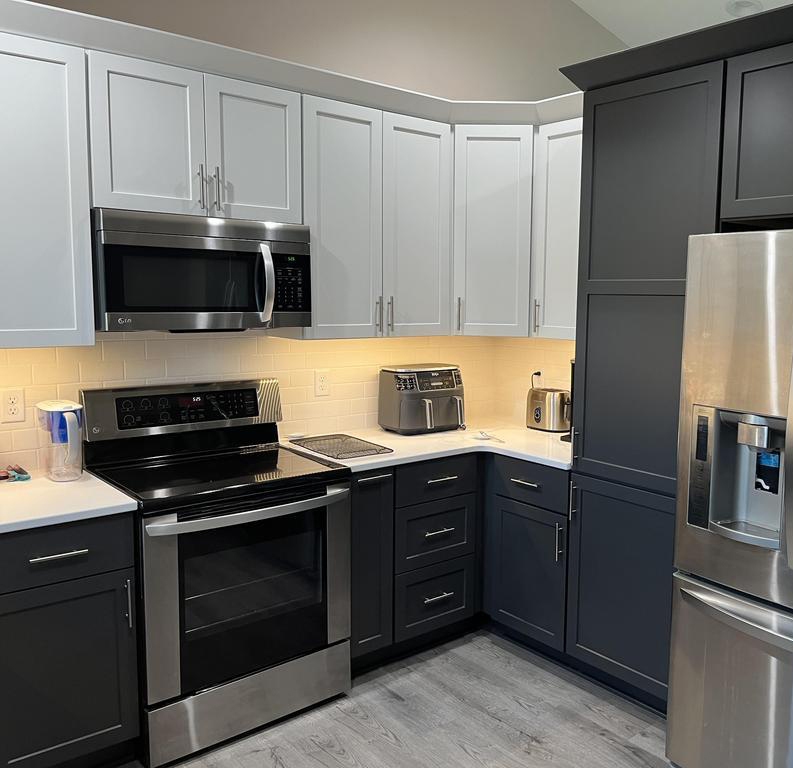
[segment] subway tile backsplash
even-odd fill
[[[58,398],[79,400],[79,389],[90,388],[264,377],[276,377],[280,383],[284,420],[279,426],[281,437],[297,433],[316,433],[359,429],[377,425],[377,374],[384,364],[435,362],[458,364],[462,369],[466,393],[466,417],[470,423],[524,423],[525,400],[532,370],[543,370],[542,385],[569,388],[569,361],[575,351],[573,342],[529,339],[499,339],[480,337],[434,337],[325,341],[301,341],[248,332],[244,334],[177,335],[157,333],[98,334],[95,346],[34,349],[0,349],[0,388],[23,387],[25,395],[26,421],[0,424],[0,467],[16,462],[32,470],[41,467],[34,407],[40,400]],[[329,369],[331,384],[329,396],[314,397],[314,369]]]

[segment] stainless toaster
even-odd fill
[[[459,367],[445,364],[421,364],[410,366],[382,367],[379,376],[378,424],[384,429],[407,435],[465,428],[464,395],[463,381]]]
[[[570,391],[561,389],[538,387],[534,385],[534,379],[542,374],[539,370],[532,374],[532,385],[528,392],[527,401],[526,423],[527,427],[538,430],[550,432],[566,432],[570,430],[571,404]]]

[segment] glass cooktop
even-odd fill
[[[226,492],[267,490],[281,486],[282,481],[292,487],[299,485],[301,480],[312,481],[333,480],[349,476],[350,468],[317,458],[312,458],[278,445],[265,445],[216,454],[196,456],[184,459],[156,460],[103,469],[96,473],[116,486],[144,502],[158,500],[182,500],[181,497]]]

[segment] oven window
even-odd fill
[[[181,589],[181,672],[183,693],[189,693],[245,675],[327,646],[327,601],[325,577],[325,508],[269,520],[179,536],[179,561]]]
[[[257,286],[262,278],[258,273],[259,256],[254,252],[245,252],[117,245],[104,245],[104,252],[107,307],[108,312],[152,312],[225,311],[258,312]]]

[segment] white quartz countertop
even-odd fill
[[[29,482],[0,482],[0,534],[8,532],[70,522],[131,511],[137,509],[137,502],[112,486],[85,471],[79,480],[64,482],[54,482],[43,473],[35,473]]]
[[[357,472],[407,463],[474,452],[487,452],[519,459],[569,471],[572,463],[570,443],[561,441],[561,434],[545,433],[523,427],[475,425],[466,429],[411,436],[398,435],[378,428],[346,431],[346,434],[393,449],[392,453],[382,454],[347,460],[335,460]],[[493,438],[483,440],[480,429]],[[299,450],[319,456],[300,446],[294,446]],[[288,445],[288,438],[281,441]]]

